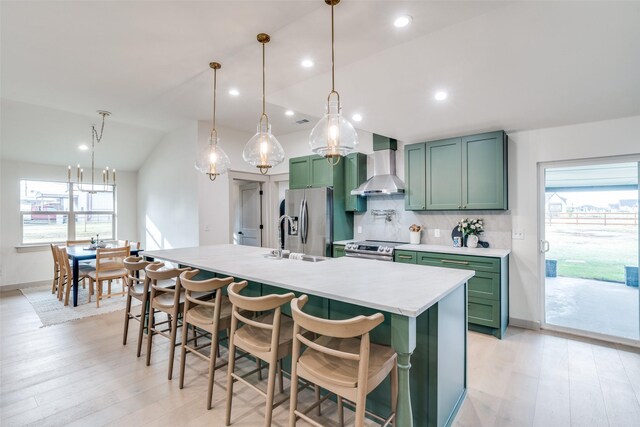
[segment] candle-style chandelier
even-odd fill
[[[98,110],[97,112],[102,118],[99,134],[94,123],[92,126],[91,164],[90,183],[84,183],[84,169],[78,164],[76,168],[76,188],[80,191],[92,194],[103,192],[109,192],[114,191],[108,187],[112,185],[115,187],[116,183],[116,169],[110,170],[108,166],[102,170],[102,183],[95,184],[95,144],[101,142],[103,134],[106,117],[112,114],[104,110]],[[67,177],[70,184],[72,181],[72,168],[69,164]]]

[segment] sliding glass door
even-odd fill
[[[542,166],[541,222],[543,218],[541,249],[544,273],[544,314],[543,325],[548,328],[618,341],[640,343],[640,298],[638,290],[638,265],[639,255],[638,236],[639,162],[635,158],[628,161],[597,161]]]

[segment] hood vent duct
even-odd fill
[[[404,194],[404,183],[396,175],[396,152],[397,144],[396,140],[391,139],[374,134],[374,175],[368,180],[356,189],[351,191],[351,195],[370,196],[376,196]]]

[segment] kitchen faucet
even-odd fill
[[[297,234],[297,220],[285,214],[280,217],[278,221],[278,232],[277,230],[278,238],[278,245],[276,255],[278,259],[282,259],[282,248],[283,244],[282,239],[282,232],[281,234],[283,218],[285,221],[285,227],[287,221],[291,229],[292,234]]]

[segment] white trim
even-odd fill
[[[596,339],[605,342],[620,344],[636,348],[640,348],[640,340],[635,340],[593,332],[555,325],[547,324],[539,329],[546,331],[557,332],[583,338]]]

